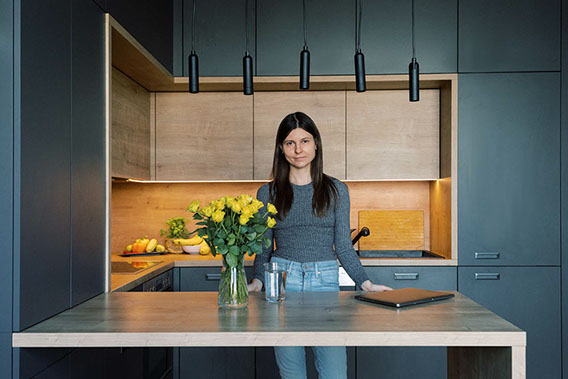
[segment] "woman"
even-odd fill
[[[318,129],[312,119],[302,112],[296,112],[284,117],[278,129],[271,176],[273,180],[259,188],[256,197],[264,203],[272,202],[278,210],[276,227],[267,231],[267,237],[275,239],[277,250],[273,251],[273,244],[265,249],[264,253],[256,256],[254,278],[249,286],[249,291],[261,291],[264,279],[264,262],[279,262],[288,264],[286,291],[339,291],[337,257],[349,275],[362,290],[369,291],[384,291],[392,288],[374,284],[368,278],[352,245],[350,235],[350,201],[347,185],[323,173],[322,143]],[[347,378],[346,347],[323,347],[314,347],[316,366],[320,378]],[[306,378],[304,346],[294,347],[275,347],[276,360],[283,378]]]

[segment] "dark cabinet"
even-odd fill
[[[411,35],[411,1],[368,1],[363,3],[363,10],[361,28],[361,45],[365,58],[366,74],[379,74],[407,73],[412,54]],[[355,31],[355,2],[316,0],[307,2],[306,14],[308,42],[310,52],[311,75],[354,75]],[[299,75],[299,56],[303,46],[302,2],[258,1],[257,22],[257,49],[258,75]],[[452,0],[435,0],[416,4],[416,52],[421,72],[427,73],[442,72],[457,72],[457,2]]]
[[[144,0],[133,1],[125,0],[106,0],[106,10],[123,27],[159,61],[170,73],[173,72],[173,23],[174,19],[173,6],[173,0],[162,1]]]
[[[446,347],[357,347],[357,379],[374,378],[428,378],[437,379],[446,377],[447,368],[446,364],[447,356]],[[373,283],[386,285],[395,289],[409,287],[433,290],[457,290],[457,267],[413,267],[409,266],[399,267],[383,267],[364,267]]]
[[[561,11],[560,0],[535,1],[525,0],[512,2],[504,0],[484,0],[480,1],[459,1],[459,72],[500,72],[523,71],[560,71],[560,63]]]
[[[560,265],[560,101],[560,74],[554,73],[514,74],[464,74],[459,76],[458,190],[458,240],[460,265]]]
[[[71,307],[105,291],[105,216],[106,179],[105,105],[106,92],[105,85],[105,48],[104,33],[105,21],[103,11],[91,1],[72,0],[72,70],[71,91],[72,95],[71,110],[72,123],[71,138],[71,269]]]
[[[199,76],[243,76],[243,59],[245,52],[245,1],[198,1],[196,5],[195,32],[195,47],[199,60]],[[175,27],[176,31],[183,31],[181,45],[176,46],[180,51],[175,55],[183,60],[183,75],[188,77],[188,59],[192,46],[192,25],[191,21],[193,9],[193,0],[183,0],[183,18],[176,17],[175,21],[182,24],[181,28]],[[248,23],[249,37],[249,43],[248,47],[250,55],[255,59],[256,54],[255,39],[255,1],[249,1]]]
[[[188,348],[179,348],[179,378],[186,378],[193,377],[200,378],[212,377],[219,378],[236,379],[241,378],[245,379],[254,378],[255,366],[255,347],[190,347]],[[190,268],[180,268],[179,291],[218,291],[221,267],[194,267]],[[252,279],[253,267],[245,267],[248,282]]]
[[[526,357],[528,378],[561,378],[561,320],[560,297],[560,267],[502,267],[459,267],[458,289],[461,293],[527,332],[527,344]]]

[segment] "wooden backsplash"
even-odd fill
[[[181,216],[188,217],[192,215],[184,210],[192,200],[200,200],[203,204],[226,195],[238,195],[244,193],[255,195],[258,188],[265,183],[253,182],[193,183],[124,183],[114,182],[112,188],[112,211],[111,215],[112,233],[112,251],[122,251],[126,245],[132,243],[135,239],[145,235],[162,240],[159,234],[161,228],[166,228],[165,220]],[[424,210],[424,224],[425,248],[430,249],[430,182],[405,181],[403,182],[347,182],[350,191],[351,205],[351,228],[358,228],[358,210]],[[192,219],[188,230],[193,230],[195,226]]]

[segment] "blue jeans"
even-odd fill
[[[270,261],[288,264],[286,287],[286,292],[303,291],[339,291],[338,268],[338,261],[328,261],[303,263],[290,261],[279,257],[272,257]],[[315,357],[315,364],[320,379],[347,379],[347,369],[346,348],[342,346],[312,346]],[[306,369],[305,348],[301,346],[276,346],[275,351],[276,361],[279,367],[281,377],[285,379],[301,379],[307,377]]]

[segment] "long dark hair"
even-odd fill
[[[314,122],[309,116],[301,112],[296,112],[288,115],[281,121],[277,133],[274,152],[273,165],[271,173],[272,182],[270,182],[270,194],[271,202],[275,205],[278,210],[277,218],[281,220],[286,217],[291,207],[293,199],[293,190],[289,180],[290,165],[285,157],[283,149],[283,142],[293,129],[302,128],[313,136],[316,148],[315,155],[310,167],[312,183],[314,188],[314,192],[312,200],[312,210],[313,214],[319,217],[324,217],[331,204],[333,198],[335,202],[338,198],[338,192],[331,178],[323,173],[323,148],[319,131]]]

